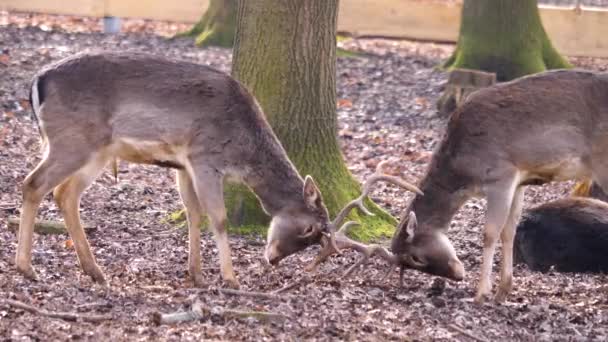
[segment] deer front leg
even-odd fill
[[[512,203],[509,217],[506,224],[501,233],[502,249],[502,258],[500,280],[498,291],[495,298],[496,302],[504,302],[511,291],[513,286],[513,251],[514,239],[518,222],[521,216],[525,189],[523,187],[519,187],[516,191]]]
[[[194,178],[196,194],[199,199],[201,206],[206,212],[209,218],[211,228],[214,234],[219,253],[220,269],[223,280],[229,288],[239,288],[239,284],[236,278],[233,268],[231,258],[231,253],[227,235],[227,217],[223,194],[222,179],[222,175],[218,174],[215,170],[207,168],[195,168],[194,173],[196,177]]]
[[[190,177],[186,171],[182,170],[177,170],[176,177],[179,193],[185,208],[188,223],[189,241],[188,271],[191,279],[195,287],[202,287],[204,284],[201,268],[200,234],[200,225],[203,212]]]
[[[484,235],[482,261],[480,273],[480,278],[474,302],[481,303],[491,294],[492,287],[492,283],[491,279],[493,259],[495,253],[496,245],[502,229],[505,225],[507,221],[513,201],[516,183],[513,181],[502,186],[497,184],[486,191],[487,197],[487,204],[486,221],[484,229]]]

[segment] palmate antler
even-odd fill
[[[361,211],[367,215],[375,216],[364,205],[363,201],[370,193],[374,184],[380,181],[385,181],[394,184],[423,196],[422,191],[415,186],[397,177],[385,174],[383,170],[387,162],[383,161],[377,165],[375,173],[367,179],[363,186],[361,195],[347,204],[337,215],[332,224],[334,242],[330,239],[324,243],[319,253],[311,264],[306,267],[306,270],[311,271],[313,270],[330,256],[337,253],[346,248],[355,250],[362,254],[362,258],[358,261],[346,271],[345,276],[351,275],[359,266],[363,264],[372,256],[378,255],[392,265],[397,265],[401,267],[396,256],[382,246],[374,244],[368,245],[352,240],[346,236],[347,229],[359,223],[353,221],[349,221],[342,225],[342,223],[353,208],[358,207]],[[401,268],[402,273],[404,268]]]

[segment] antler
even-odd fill
[[[332,225],[335,230],[337,230],[351,210],[357,207],[365,214],[371,216],[375,215],[365,207],[363,201],[370,193],[374,184],[379,181],[385,181],[399,186],[407,190],[415,192],[420,195],[424,193],[417,187],[398,177],[385,174],[383,171],[385,165],[389,162],[383,161],[378,164],[374,173],[366,181],[363,186],[361,195],[347,204],[337,215],[335,219],[332,221]]]
[[[398,265],[396,256],[382,246],[374,244],[372,245],[366,245],[348,238],[345,234],[350,227],[360,224],[358,222],[348,221],[335,233],[335,241],[339,248],[347,248],[355,250],[362,254],[362,258],[349,268],[344,275],[345,277],[351,275],[357,268],[368,260],[372,256],[377,255],[394,265]],[[330,244],[326,244],[321,250],[312,263],[306,267],[306,271],[312,271],[315,269],[330,256],[336,253],[336,249]]]
[[[364,256],[346,271],[345,276],[352,274],[357,268],[368,260],[371,256],[378,255],[393,265],[398,265],[398,261],[395,255],[382,246],[376,245],[366,245],[348,238],[345,233],[351,227],[358,224],[357,222],[349,221],[337,229],[342,223],[351,210],[357,207],[367,215],[375,216],[364,205],[363,201],[370,193],[374,184],[379,181],[385,181],[399,186],[422,195],[424,194],[419,188],[397,177],[385,174],[383,170],[387,162],[383,161],[377,165],[376,170],[373,175],[369,177],[363,185],[362,194],[357,198],[348,203],[337,215],[335,219],[332,221],[331,228],[335,233],[324,242],[320,252],[312,263],[306,267],[306,270],[311,271],[315,269],[330,256],[336,253],[339,253],[341,248],[347,248],[354,249]]]

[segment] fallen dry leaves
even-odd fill
[[[261,260],[264,237],[230,236],[235,269],[244,290],[270,293],[286,288],[277,299],[228,296],[215,289],[221,285],[217,261],[217,249],[211,235],[205,232],[202,239],[203,273],[210,286],[194,290],[186,279],[187,235],[165,220],[169,213],[182,208],[171,171],[159,168],[121,163],[118,183],[103,175],[84,193],[80,215],[99,229],[89,236],[94,253],[111,286],[106,289],[93,284],[82,272],[68,236],[36,236],[33,262],[40,281],[30,282],[16,273],[13,262],[17,237],[6,230],[6,217],[19,215],[20,184],[40,158],[38,133],[27,104],[30,77],[40,66],[78,51],[95,48],[145,51],[185,59],[230,71],[230,49],[196,48],[190,39],[167,40],[154,34],[154,25],[134,34],[103,36],[98,20],[20,14],[6,18],[11,23],[0,27],[0,41],[10,48],[10,63],[0,65],[0,135],[0,204],[0,233],[0,297],[29,303],[47,311],[94,313],[115,318],[102,324],[68,322],[47,317],[40,317],[0,304],[0,336],[13,340],[300,340],[471,340],[450,326],[487,340],[606,340],[608,336],[608,279],[606,275],[566,275],[553,272],[542,274],[516,267],[514,292],[507,305],[475,305],[465,300],[473,296],[479,267],[485,202],[469,200],[453,219],[449,234],[469,274],[462,284],[439,280],[416,272],[406,272],[404,288],[395,287],[399,273],[394,270],[386,283],[379,280],[386,270],[385,263],[372,259],[366,269],[348,280],[341,273],[359,257],[349,252],[332,258],[314,274],[305,274],[301,268],[316,254],[315,248],[285,260],[279,269],[268,269]],[[371,39],[342,41],[340,46],[367,52],[359,58],[339,58],[337,80],[338,100],[339,140],[350,171],[360,180],[370,175],[381,160],[390,160],[391,172],[412,181],[421,178],[446,123],[434,114],[434,102],[442,90],[446,75],[433,68],[454,49],[452,45]],[[295,319],[282,323],[263,324],[255,319],[234,319],[212,314],[203,321],[171,326],[153,326],[150,316],[154,312],[174,312],[190,308],[198,297],[208,306],[239,310],[276,312]],[[371,197],[396,216],[400,214],[412,195],[391,186],[378,186]],[[564,183],[528,189],[526,207],[567,195],[572,184]],[[59,210],[48,196],[42,204],[39,218],[60,220]],[[604,59],[573,59],[576,64],[600,70],[608,65]]]

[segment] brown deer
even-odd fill
[[[464,276],[463,268],[446,236],[446,232],[452,217],[469,198],[480,197],[488,199],[484,232],[481,272],[475,300],[480,303],[490,294],[492,285],[491,278],[493,258],[499,237],[502,241],[502,260],[499,287],[495,300],[504,301],[512,288],[513,243],[516,226],[521,213],[525,186],[574,179],[584,180],[591,179],[603,189],[608,189],[608,74],[577,70],[555,70],[541,73],[485,88],[473,93],[450,117],[445,135],[434,154],[427,172],[419,186],[425,196],[415,196],[409,205],[392,240],[391,252],[370,248],[365,249],[366,254],[376,253],[403,268],[414,268],[428,273],[459,280]],[[338,234],[337,239],[338,246],[353,245]],[[325,254],[331,254],[333,246],[327,246]]]
[[[176,169],[177,187],[186,210],[189,229],[189,274],[196,287],[203,284],[200,253],[200,230],[201,216],[207,213],[219,251],[219,260],[222,279],[230,286],[239,287],[233,270],[226,230],[226,211],[223,198],[223,182],[225,178],[243,182],[255,192],[266,212],[272,216],[265,256],[274,265],[281,259],[314,244],[333,244],[333,230],[322,197],[311,176],[302,178],[289,159],[253,96],[238,82],[228,75],[206,66],[180,61],[172,61],[145,54],[130,53],[81,53],[45,67],[34,79],[30,99],[41,134],[44,151],[42,160],[23,182],[23,199],[15,264],[18,270],[27,277],[36,278],[31,262],[34,219],[43,197],[52,190],[74,244],[81,267],[96,282],[105,284],[105,278],[94,257],[81,224],[78,210],[81,194],[90,185],[106,164],[118,158],[130,162],[157,165]]]

